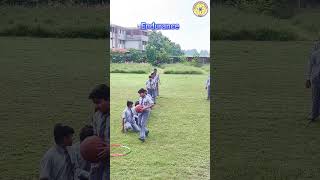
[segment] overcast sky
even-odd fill
[[[174,42],[180,44],[181,48],[185,50],[189,49],[206,50],[210,51],[210,8],[207,15],[203,17],[198,17],[193,14],[192,7],[197,0],[111,0],[110,11],[110,19],[112,24],[114,24],[126,27],[135,27],[142,22],[151,23],[153,22],[158,23],[180,23],[180,30],[161,30],[162,34],[166,36]],[[209,9],[210,6],[210,0],[201,0],[207,3]]]

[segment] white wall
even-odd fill
[[[140,50],[140,41],[126,41],[125,44],[125,48],[128,49],[132,48]]]

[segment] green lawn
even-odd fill
[[[213,76],[215,81],[214,96],[214,121],[212,131],[215,137],[210,140],[214,143],[213,172],[213,180],[246,180],[250,179],[259,180],[278,179],[298,180],[307,179],[320,179],[319,162],[320,154],[320,122],[306,126],[311,103],[311,91],[304,88],[306,65],[313,42],[249,42],[215,41],[214,45],[215,49],[215,72]]]
[[[71,126],[75,129],[77,140],[79,130],[84,124],[88,123],[88,118],[92,111],[91,103],[88,99],[88,94],[95,84],[106,82],[106,45],[105,40],[61,39],[29,38],[8,38],[2,37],[0,40],[0,82],[1,86],[0,91],[0,130],[0,140],[1,144],[0,149],[0,163],[1,175],[0,179],[38,179],[39,162],[43,155],[54,142],[52,137],[54,124],[58,122],[62,122]]]
[[[209,179],[210,143],[210,122],[209,115],[210,103],[206,100],[205,81],[208,75],[167,75],[161,74],[160,96],[154,109],[151,114],[148,126],[150,130],[149,137],[143,145],[138,139],[138,134],[130,133],[124,135],[121,131],[121,114],[125,107],[127,100],[137,101],[138,97],[137,90],[144,86],[148,74],[118,74],[112,73],[110,77],[111,83],[111,143],[118,143],[126,145],[132,149],[132,153],[124,157],[115,157],[111,158],[111,179],[117,180],[126,179]]]
[[[67,37],[102,38],[106,38],[109,34],[107,28],[108,28],[109,14],[109,7],[62,7],[64,6],[56,7],[36,7],[32,8],[28,7],[10,6],[0,6],[0,36],[22,36],[45,37]]]

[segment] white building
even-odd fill
[[[110,31],[110,48],[113,49],[129,49],[131,48],[144,51],[146,47],[146,45],[148,41],[148,32],[144,30],[142,30],[138,28],[127,28],[111,24]]]

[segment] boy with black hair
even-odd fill
[[[95,112],[92,118],[92,123],[94,135],[99,136],[104,141],[106,145],[98,156],[101,161],[98,163],[92,163],[91,166],[90,179],[95,180],[106,180],[111,178],[109,174],[110,170],[110,155],[109,151],[110,133],[110,124],[109,126],[110,118],[110,88],[104,84],[100,84],[93,89],[89,95],[89,97],[95,105]]]
[[[75,163],[75,175],[74,179],[77,180],[89,180],[90,174],[91,164],[90,162],[83,159],[80,152],[80,144],[88,137],[93,136],[94,132],[93,131],[93,126],[89,125],[85,125],[80,131],[79,138],[80,136],[80,141],[73,145],[73,151],[74,155],[73,156],[73,160]]]
[[[127,106],[124,110],[122,116],[122,120],[124,124],[124,132],[128,132],[126,131],[131,130],[134,132],[139,132],[140,130],[139,126],[137,125],[135,120],[134,118],[134,114],[132,108],[133,110],[133,102],[131,101],[127,101]]]
[[[146,85],[147,93],[151,95],[150,96],[152,97],[153,102],[155,102],[155,84],[153,79],[153,75],[150,75],[148,81],[147,79]]]
[[[56,124],[54,127],[54,138],[56,145],[49,149],[45,154],[42,159],[40,163],[40,180],[52,180],[56,179],[67,180],[73,180],[74,176],[74,164],[72,163],[70,154],[71,152],[70,145],[71,147],[73,142],[72,137],[75,131],[71,127],[67,126],[63,126],[62,124]]]
[[[135,120],[137,125],[140,127],[139,114],[135,109],[136,106],[139,105],[139,101],[136,101],[133,108],[132,109],[134,116],[134,120]]]
[[[205,89],[207,90],[207,100],[210,100],[210,75],[209,75],[207,80],[206,81],[206,85]]]
[[[140,121],[141,127],[139,140],[143,142],[145,141],[146,133],[146,127],[150,114],[151,109],[154,105],[154,103],[152,99],[147,96],[146,95],[147,91],[145,89],[141,88],[138,92],[139,96],[140,96],[139,100],[139,104],[143,106],[142,113],[140,115]]]
[[[159,95],[159,90],[160,78],[158,72],[157,74],[157,70],[155,67],[153,74],[154,72],[154,79],[156,88],[155,89],[155,96],[158,97]]]

